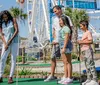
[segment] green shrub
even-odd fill
[[[97,76],[99,80],[100,78],[100,72],[97,72]]]
[[[37,59],[38,58],[32,57],[32,61],[37,61]]]
[[[33,69],[25,69],[25,68],[24,66],[21,70],[21,71],[18,72],[20,76],[21,75],[31,75],[32,74],[31,70]]]
[[[48,72],[42,72],[42,75],[47,76]]]
[[[79,57],[77,55],[73,53],[71,56],[72,56],[72,59],[77,59]]]
[[[20,75],[32,75],[36,74],[47,75],[47,72],[32,72],[32,68],[30,69],[24,67],[17,73]]]
[[[80,77],[80,74],[78,72],[74,72],[71,74],[75,77]]]
[[[18,56],[17,58],[17,62],[22,62],[22,56]]]
[[[7,75],[9,75],[10,71],[10,65],[6,65],[4,70],[4,74]]]
[[[11,64],[11,55],[9,54],[7,58],[6,64],[9,65],[7,64]]]

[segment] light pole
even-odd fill
[[[73,2],[73,11],[75,7],[74,4],[74,0],[73,0],[72,4]]]

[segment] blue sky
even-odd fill
[[[2,8],[1,6],[0,11],[5,10],[9,10],[12,6],[15,7],[21,7],[17,4],[19,3],[16,3],[16,0],[0,0],[0,5],[2,5]],[[21,37],[28,37],[28,31],[29,33],[28,28],[27,21],[25,24],[21,23],[20,25],[19,23],[19,33]],[[24,9],[25,13],[27,11],[25,7]]]

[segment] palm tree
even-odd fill
[[[17,8],[19,7],[12,7],[11,9],[10,7],[10,12],[14,18],[15,18],[21,21],[25,22],[25,21],[27,18],[27,14],[22,11],[24,10]]]
[[[74,9],[74,10],[71,8],[66,8],[65,10],[65,14],[69,16],[71,18],[73,25],[73,33],[72,37],[73,47],[73,52],[77,53],[78,52],[77,49],[77,42],[76,44],[78,35],[77,29],[79,28],[79,22],[82,20],[88,20],[89,22],[89,17],[85,10]]]

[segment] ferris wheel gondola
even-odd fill
[[[17,3],[24,4],[25,0],[16,0]]]
[[[23,10],[24,6],[25,0],[16,0],[16,1],[20,6]]]

